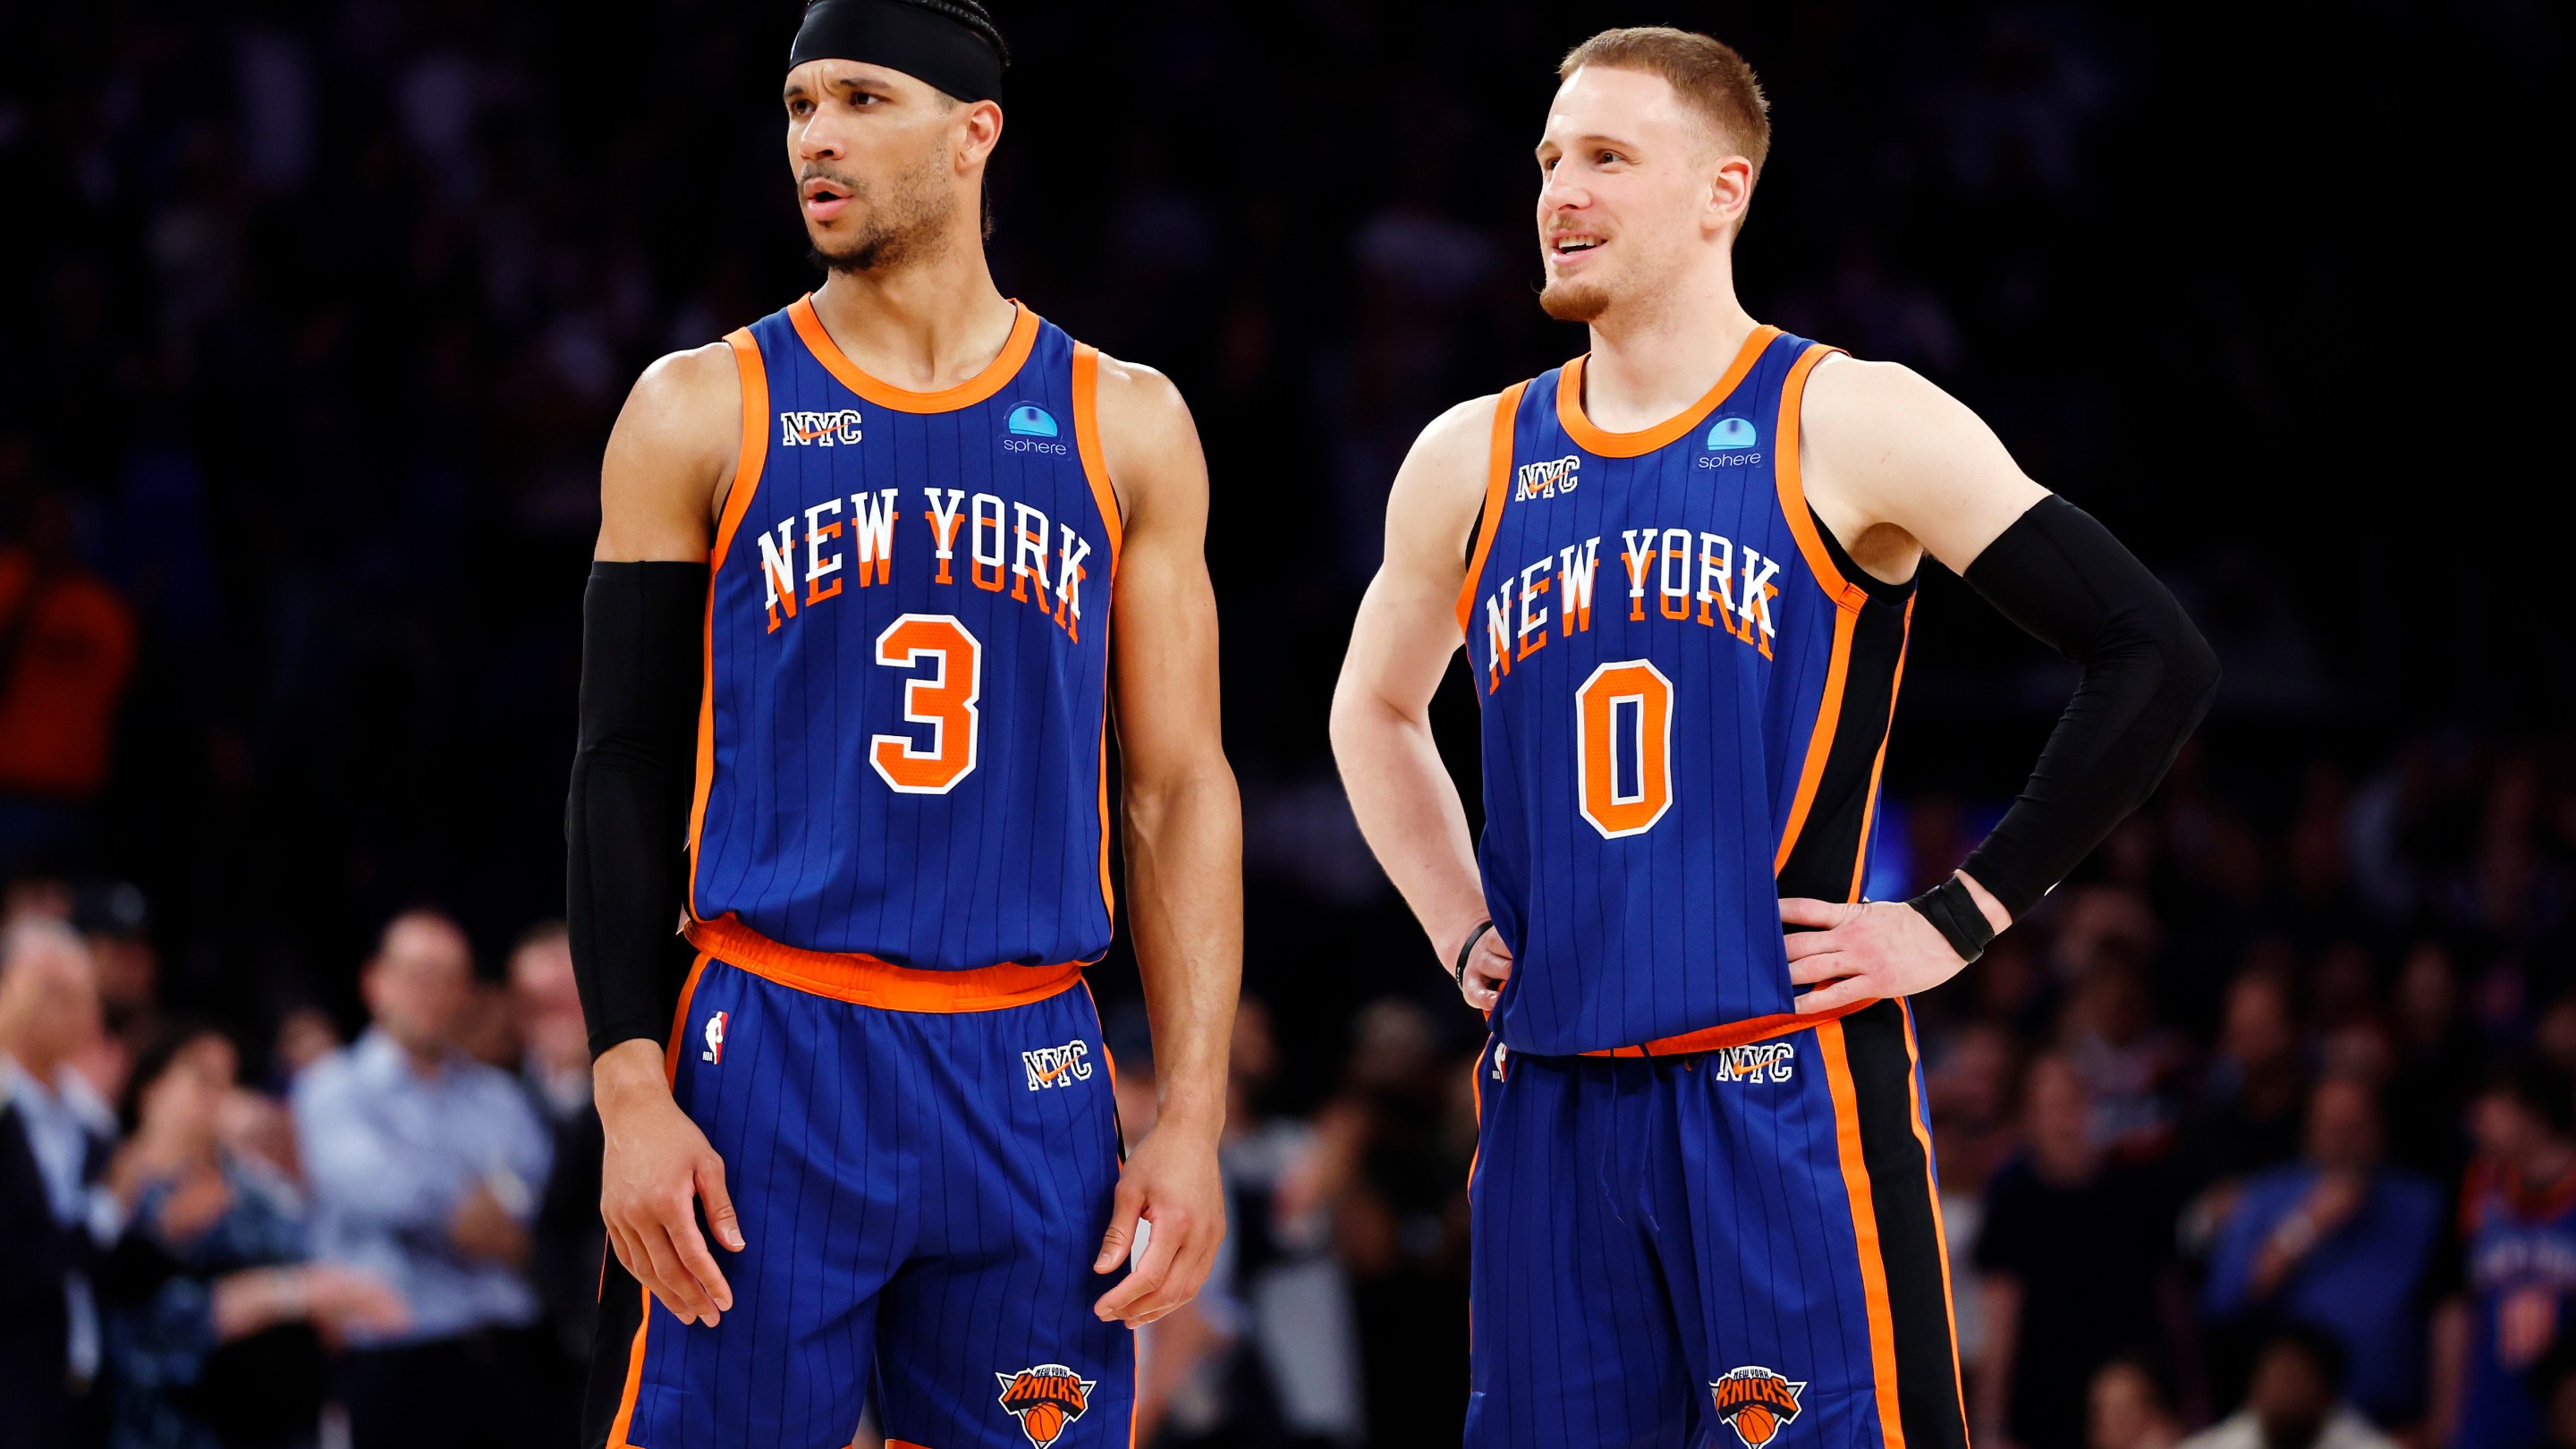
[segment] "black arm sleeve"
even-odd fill
[[[2214,653],[2168,590],[2096,520],[2059,496],[2042,499],[1993,541],[1965,570],[1966,581],[2020,628],[2084,667],[2079,683],[2021,795],[1962,868],[2017,919],[2077,866],[2156,786],[2216,695],[2219,673]]]
[[[692,788],[695,726],[702,686],[702,637],[710,574],[706,563],[594,562],[585,596],[578,739],[567,808],[569,858],[567,915],[574,966],[594,1056],[628,1039],[666,1041],[689,954],[677,931],[685,904],[686,835]]]

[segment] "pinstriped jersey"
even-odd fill
[[[1807,375],[1829,350],[1769,327],[1756,330],[1719,384],[1688,411],[1644,433],[1608,434],[1583,417],[1581,359],[1504,393],[1496,420],[1485,509],[1458,612],[1481,705],[1485,822],[1478,855],[1490,913],[1516,964],[1492,1021],[1510,1049],[1551,1055],[1628,1048],[1684,1049],[1718,1028],[1743,1041],[1798,1024],[1777,909],[1781,895],[1858,899],[1882,754],[1909,620],[1911,591],[1867,587],[1808,509],[1797,476],[1798,405]]]
[[[912,393],[862,374],[825,333],[808,298],[730,337],[746,398],[742,455],[715,540],[692,843],[690,914],[701,921],[730,916],[771,940],[808,951],[863,954],[902,966],[948,970],[1097,959],[1111,941],[1104,773],[1107,638],[1119,526],[1091,412],[1097,355],[1023,307],[1003,352],[981,376],[942,393]]]

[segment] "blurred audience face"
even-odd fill
[[[2127,1360],[2116,1360],[2102,1367],[2094,1376],[2088,1390],[2088,1449],[2165,1449],[2180,1437],[2154,1381],[2140,1365]]]
[[[9,1052],[30,1075],[49,1082],[65,1062],[89,1047],[101,1033],[101,1008],[94,964],[84,941],[60,921],[28,916],[12,922],[0,936],[0,1052]]]
[[[376,957],[369,963],[361,986],[373,1023],[412,1056],[431,1062],[451,1049],[463,1014],[472,1001],[472,962],[469,942],[453,923],[434,913],[416,912],[399,917],[388,926]]]
[[[962,103],[910,75],[854,61],[820,58],[794,67],[786,77],[787,152],[809,241],[818,259],[835,271],[883,272],[939,255],[961,241],[956,231],[979,197],[985,158],[1001,127],[1000,110],[989,102]]]
[[[2062,1183],[2089,1178],[2099,1159],[2092,1131],[2092,1098],[2079,1072],[2066,1057],[2052,1054],[2034,1060],[2025,1080],[2023,1122],[2026,1147],[2034,1164],[2045,1178]]]
[[[206,1030],[195,1035],[173,1053],[155,1077],[135,1084],[136,1114],[141,1129],[198,1152],[216,1143],[224,1120],[224,1110],[235,1083],[238,1064],[236,1050],[222,1034]]]
[[[2266,1348],[2256,1362],[2246,1401],[2258,1421],[2269,1449],[2303,1449],[2314,1442],[2338,1402],[2339,1391],[2309,1348],[2294,1342],[2277,1342]]]
[[[2396,991],[2396,1019],[2400,1029],[2413,1041],[2437,1044],[2450,1030],[2458,1010],[2459,990],[2449,953],[2436,942],[2417,944],[2404,961]]]
[[[291,1012],[280,1022],[275,1035],[273,1053],[278,1070],[289,1079],[342,1045],[339,1031],[327,1013],[316,1007],[302,1007]]]
[[[2278,1064],[2295,1056],[2298,1043],[2297,1026],[2286,984],[2277,976],[2267,971],[2242,974],[2228,987],[2222,1032],[2225,1053],[2244,1067]]]
[[[2378,1162],[2383,1146],[2382,1126],[2375,1093],[2367,1083],[2347,1076],[2331,1076],[2319,1083],[2311,1096],[2305,1134],[2306,1153],[2312,1162],[2326,1169],[2367,1170]]]
[[[1734,225],[1712,201],[1712,180],[1732,150],[1663,78],[1648,72],[1587,65],[1565,79],[1551,105],[1537,154],[1544,174],[1536,215],[1545,276],[1540,305],[1561,321],[1593,322],[1617,305],[1641,303],[1675,287],[1711,245],[1725,247]],[[1581,250],[1559,250],[1570,239],[1596,244]]]
[[[2569,1139],[2545,1115],[2509,1088],[2495,1087],[2478,1096],[2471,1110],[2471,1131],[2478,1150],[2491,1159],[2514,1167],[2524,1180],[2525,1187],[2540,1187],[2563,1166],[2571,1147]]]
[[[520,1033],[537,1068],[547,1071],[587,1070],[589,1062],[587,1031],[567,935],[560,931],[548,931],[521,942],[510,963],[510,999]]]

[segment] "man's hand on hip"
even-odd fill
[[[701,1130],[675,1103],[666,1080],[660,1045],[638,1038],[609,1049],[594,1066],[596,1094],[605,1133],[601,1210],[610,1243],[621,1264],[677,1317],[711,1326],[734,1305],[730,1288],[696,1223],[695,1202],[703,1197],[707,1220],[719,1244],[736,1253],[746,1248],[725,1184],[724,1164]]]

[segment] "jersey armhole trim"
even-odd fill
[[[1804,492],[1800,471],[1799,446],[1803,392],[1810,373],[1827,357],[1841,350],[1821,344],[1811,344],[1789,369],[1782,386],[1779,417],[1776,425],[1777,459],[1774,470],[1777,493],[1784,520],[1810,570],[1824,592],[1842,609],[1857,609],[1869,602],[1869,592],[1845,578],[1821,537]]]
[[[1091,344],[1076,342],[1073,349],[1070,390],[1078,455],[1108,536],[1110,568],[1113,582],[1123,538],[1123,513],[1118,495],[1112,482],[1099,429],[1097,406],[1099,350]]]
[[[1099,349],[1087,343],[1075,342],[1071,364],[1070,395],[1077,452],[1107,536],[1110,587],[1113,592],[1123,540],[1123,514],[1106,462],[1097,417]],[[1107,750],[1111,713],[1110,698],[1115,655],[1106,655],[1108,631],[1115,623],[1114,601],[1104,629],[1101,732],[1098,746],[1097,807],[1099,822],[1099,880],[1104,917],[1115,931],[1115,891],[1111,859],[1111,819],[1107,788]]]
[[[725,337],[736,362],[742,405],[741,436],[736,466],[711,548],[708,595],[702,633],[702,684],[692,800],[688,836],[688,873],[685,896],[688,918],[699,919],[696,890],[704,818],[711,789],[715,762],[713,632],[714,605],[721,571],[732,541],[756,491],[765,461],[769,406],[764,357],[756,339],[748,329],[737,329]]]
[[[1490,436],[1487,480],[1476,538],[1466,566],[1455,611],[1462,638],[1471,634],[1477,585],[1499,527],[1506,499],[1518,410],[1529,382],[1516,383],[1499,394]]]

